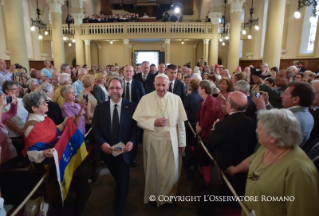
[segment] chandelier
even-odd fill
[[[300,10],[304,7],[313,6],[312,14],[309,20],[310,20],[311,23],[313,23],[317,22],[317,17],[316,19],[317,14],[315,13],[317,13],[317,9],[316,9],[318,4],[317,0],[299,0],[298,5],[298,9],[294,14],[295,18],[299,19],[301,17]]]
[[[223,25],[219,41],[221,42],[224,47],[225,45],[225,41],[228,41],[229,39],[228,31],[226,31],[226,8],[227,0],[224,1],[225,5],[224,12],[224,16],[222,18]]]
[[[71,46],[73,45],[71,44],[74,43],[75,43],[74,34],[71,30],[70,27],[70,22],[67,22],[68,26],[68,30],[67,28],[66,32],[63,32],[64,36],[63,39],[64,41],[69,40],[69,41],[68,45]],[[66,4],[68,11],[68,16],[69,16],[69,1],[67,0],[66,0]],[[67,16],[67,20],[70,18],[68,17]],[[72,43],[70,42],[72,41]]]
[[[35,20],[31,18],[31,31],[34,31],[36,27],[39,29],[39,34],[38,38],[41,40],[43,38],[42,34],[42,30],[44,30],[44,34],[47,35],[48,35],[48,31],[46,29],[46,24],[42,22],[41,18],[40,17],[40,10],[38,6],[39,0],[37,0],[37,10],[36,8],[37,14],[37,18]]]
[[[252,39],[251,30],[251,29],[254,25],[255,30],[259,30],[259,28],[258,24],[259,18],[255,19],[253,17],[254,10],[253,5],[253,0],[252,1],[252,5],[250,9],[250,17],[246,23],[244,23],[244,29],[242,30],[242,34],[244,35],[248,34],[247,33],[246,29],[249,29],[248,39]]]

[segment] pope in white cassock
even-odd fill
[[[172,196],[176,195],[177,189],[177,185],[181,169],[181,154],[184,152],[186,144],[186,137],[184,121],[186,121],[187,117],[180,97],[167,91],[169,87],[169,78],[164,74],[160,74],[156,76],[154,84],[156,90],[144,96],[143,96],[138,105],[132,118],[137,121],[137,125],[144,130],[143,143],[143,150],[144,168],[146,179],[144,197],[144,203],[148,203],[151,195],[156,196],[157,205],[158,207],[166,202],[164,201],[159,201],[157,197],[161,195],[168,196]]]

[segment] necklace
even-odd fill
[[[279,154],[266,168],[259,173],[259,174],[258,176],[255,172],[260,165],[263,161],[265,157],[269,151],[269,150],[265,153],[262,159],[258,165],[255,169],[249,177],[248,175],[248,179],[255,181],[259,179],[259,177],[261,174],[263,172],[270,166],[284,153],[288,150],[290,149],[286,149],[286,150]]]
[[[155,98],[159,109],[163,116],[163,118],[165,118],[165,114],[164,116],[165,111],[166,113],[167,105],[168,104],[166,99],[166,106],[163,113],[163,111],[162,111],[161,107],[158,102],[157,95],[155,95]]]

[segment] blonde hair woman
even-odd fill
[[[96,78],[97,86],[96,84],[93,88],[93,92],[95,99],[96,97],[97,103],[98,104],[100,104],[108,100],[108,92],[105,85],[106,85],[107,77],[107,73],[105,72],[101,72],[100,74],[99,72]]]
[[[88,120],[85,122],[90,124],[93,117],[94,111],[97,104],[97,101],[93,94],[91,94],[92,89],[93,91],[94,83],[95,81],[94,76],[90,75],[84,75],[81,80],[83,84],[84,88],[80,95],[80,100],[82,100],[84,95],[86,94],[88,97],[88,106],[89,116],[89,120]]]

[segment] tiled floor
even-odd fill
[[[191,202],[177,202],[177,206],[173,208],[170,204],[165,204],[157,208],[156,204],[144,204],[143,202],[145,178],[144,176],[143,161],[143,152],[142,145],[139,145],[137,161],[138,165],[136,168],[131,168],[129,191],[127,203],[125,211],[126,215],[137,216],[190,216],[197,215],[195,208],[195,204]],[[89,200],[84,209],[82,216],[110,216],[114,215],[113,209],[115,181],[106,167],[102,171],[100,176],[97,181],[90,184],[91,190],[91,194]],[[191,195],[192,182],[187,180],[184,170],[181,175],[180,183],[178,189],[178,195]]]

